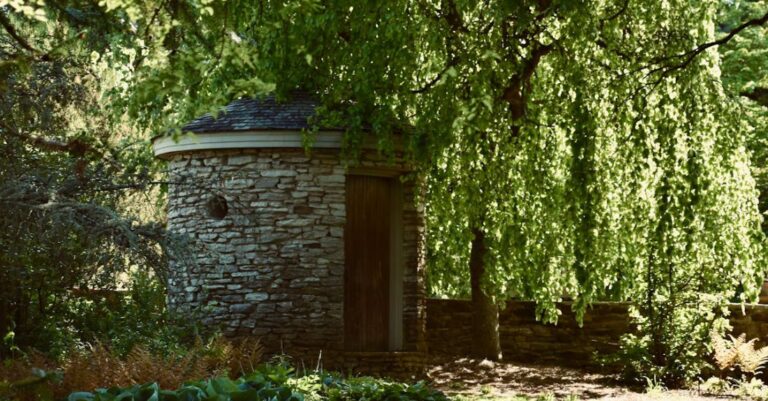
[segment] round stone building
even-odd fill
[[[154,139],[154,154],[168,161],[168,230],[191,237],[193,257],[171,262],[168,287],[170,307],[179,310],[200,310],[206,323],[221,326],[228,336],[258,336],[268,352],[389,353],[397,351],[423,352],[425,347],[424,236],[423,210],[414,202],[419,182],[399,156],[393,162],[372,150],[364,150],[357,164],[346,164],[340,153],[342,129],[319,130],[309,152],[304,146],[303,133],[317,105],[308,95],[296,94],[283,104],[270,97],[260,100],[239,100],[232,103],[216,118],[207,115],[190,122],[183,130],[195,134],[176,140],[166,136]]]

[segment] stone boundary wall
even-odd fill
[[[597,353],[604,354],[618,351],[619,336],[631,329],[627,311],[628,304],[607,302],[594,304],[586,313],[583,327],[577,326],[570,302],[557,305],[562,312],[557,325],[543,324],[535,320],[535,304],[530,301],[510,301],[499,316],[500,340],[505,359],[530,363],[553,364],[577,367],[597,367],[593,357]],[[427,332],[429,352],[435,355],[468,356],[472,345],[472,310],[470,300],[452,300],[428,299],[427,304]],[[745,332],[748,338],[757,338],[768,344],[768,305],[745,305],[743,314],[741,305],[731,305],[731,321],[734,336]]]

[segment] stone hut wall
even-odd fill
[[[617,352],[620,336],[631,330],[627,303],[596,303],[587,312],[581,329],[576,323],[570,302],[557,305],[562,312],[557,325],[545,324],[535,321],[535,303],[527,301],[510,301],[499,316],[500,342],[505,359],[531,363],[554,364],[578,367],[596,367],[593,355]],[[470,354],[472,343],[472,310],[470,301],[429,299],[427,303],[428,318],[427,323],[429,353],[440,355],[465,356]],[[742,314],[741,305],[732,305],[730,321],[735,335],[746,333],[748,338],[759,338],[763,344],[768,345],[768,305],[746,305]]]
[[[341,349],[343,345],[345,182],[346,170],[336,150],[315,150],[308,156],[303,149],[255,149],[251,150],[213,151],[174,155],[169,161],[168,227],[170,231],[188,235],[194,242],[192,258],[179,258],[172,262],[169,277],[169,306],[178,310],[201,310],[205,323],[220,326],[229,336],[258,336],[269,352],[289,351],[295,348],[325,350]],[[425,349],[425,311],[423,247],[424,226],[423,213],[414,203],[414,192],[418,186],[410,181],[404,183],[403,232],[405,266],[403,291],[404,295],[404,348],[411,352]],[[210,217],[205,203],[216,194],[227,199],[228,213],[222,220]],[[365,167],[406,168],[402,162],[390,163],[373,155],[365,154],[360,164]]]

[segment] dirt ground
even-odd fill
[[[647,393],[644,388],[631,389],[619,383],[616,376],[586,372],[581,370],[547,366],[528,365],[517,363],[497,363],[468,359],[436,360],[427,374],[435,386],[446,393],[459,399],[470,400],[491,400],[496,401],[536,399],[553,400],[591,400],[595,399],[620,401],[675,400],[733,400],[735,398],[707,396],[699,394],[697,390],[654,390]]]

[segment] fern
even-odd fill
[[[737,368],[743,373],[747,373],[753,375],[759,374],[768,361],[768,347],[755,348],[757,339],[746,340],[746,334],[742,334],[737,337],[730,336],[730,334],[728,339],[712,331],[712,343],[715,363],[721,371],[732,370]]]
[[[19,359],[4,361],[0,366],[0,399],[29,400],[38,400],[37,393],[21,393],[18,383],[25,383],[30,380],[40,381],[30,374],[34,368],[43,368],[47,371],[58,371],[62,373],[62,381],[58,383],[43,383],[52,390],[55,399],[61,399],[73,392],[98,388],[127,387],[152,382],[156,382],[162,389],[174,389],[189,381],[221,376],[225,374],[235,377],[249,374],[256,370],[262,359],[262,347],[258,339],[246,339],[234,344],[222,338],[217,338],[205,344],[199,343],[187,350],[171,353],[163,353],[153,352],[145,346],[136,346],[123,358],[116,351],[105,345],[98,342],[79,350],[70,350],[63,363],[57,363],[38,353],[31,353]],[[9,391],[12,383],[15,387],[14,392]]]
[[[743,372],[753,374],[759,374],[763,367],[768,361],[768,347],[755,348],[756,339],[753,339],[739,346],[739,360],[738,365]]]
[[[733,368],[738,360],[738,349],[737,342],[744,342],[746,337],[744,334],[735,339],[731,336],[728,336],[732,339],[730,341],[717,333],[716,331],[712,331],[711,336],[715,362],[718,368],[722,371]]]

